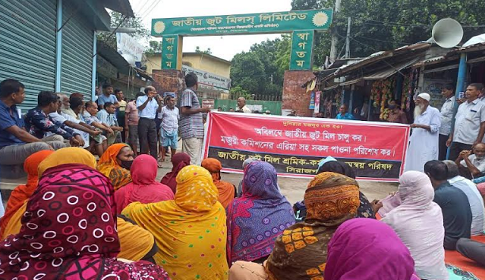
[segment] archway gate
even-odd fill
[[[292,45],[290,63],[290,70],[312,70],[312,60],[313,40],[315,32],[328,30],[332,21],[333,13],[332,9],[323,9],[321,10],[302,10],[286,12],[247,14],[211,16],[179,18],[157,19],[152,19],[152,36],[158,37],[162,37],[162,69],[167,70],[180,70],[182,66],[182,48],[184,36],[210,36],[256,34],[283,33],[292,33]]]

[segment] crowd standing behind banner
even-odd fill
[[[84,102],[82,94],[73,92],[70,97],[46,91],[40,92],[37,107],[29,110],[24,119],[17,107],[25,100],[24,84],[11,79],[0,82],[0,165],[3,170],[22,164],[28,175],[27,184],[16,187],[7,203],[6,215],[0,220],[0,278],[52,279],[61,277],[103,279],[110,276],[125,279],[309,279],[392,279],[396,280],[445,279],[456,276],[478,279],[455,267],[446,267],[445,250],[458,252],[484,266],[485,244],[472,240],[483,233],[484,220],[483,197],[485,189],[472,183],[484,180],[485,164],[485,105],[479,96],[483,89],[481,84],[470,84],[459,108],[454,125],[450,116],[452,99],[439,111],[429,105],[430,95],[425,93],[418,94],[405,173],[401,176],[398,192],[380,201],[369,202],[360,190],[354,174],[362,165],[385,171],[387,163],[377,162],[339,161],[326,155],[324,159],[308,159],[298,151],[317,154],[351,152],[364,158],[375,154],[390,157],[396,156],[392,150],[367,148],[360,144],[367,137],[364,132],[345,133],[346,125],[338,125],[342,133],[313,132],[313,136],[295,126],[306,122],[288,121],[281,125],[292,130],[256,128],[252,132],[265,137],[284,136],[299,141],[321,138],[331,141],[354,142],[360,145],[353,149],[342,147],[324,149],[307,144],[277,144],[234,136],[218,139],[228,145],[242,145],[251,149],[271,148],[296,152],[293,156],[278,158],[268,155],[252,158],[241,152],[218,151],[215,156],[200,163],[204,133],[203,114],[209,112],[209,108],[202,108],[196,95],[197,77],[189,73],[185,80],[187,88],[181,95],[180,112],[172,95],[165,98],[164,106],[154,87],[148,87],[136,99],[126,103],[121,92],[105,84],[97,102]],[[277,182],[279,163],[307,164],[308,174],[314,175],[301,202],[292,207],[281,193]],[[224,165],[217,157],[229,160],[244,159],[244,175],[240,189],[222,180],[221,175]],[[158,147],[170,147],[173,169],[160,182],[156,183]],[[450,146],[450,161],[437,161],[443,144]],[[345,105],[340,108],[339,119],[346,121],[354,118]],[[237,112],[251,113],[243,98],[238,98]],[[161,117],[161,141],[157,143],[156,119],[159,112]],[[182,139],[182,153],[176,153],[179,128]],[[408,122],[396,110],[396,123]],[[451,99],[450,86],[443,89],[444,96]],[[335,129],[336,125],[318,124],[323,129]],[[390,125],[388,131],[396,134],[390,128],[409,128],[401,125]],[[124,145],[121,131],[127,136]],[[162,159],[167,150],[161,149]]]

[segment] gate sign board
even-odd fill
[[[205,138],[203,156],[218,159],[226,172],[243,173],[242,166],[244,160],[252,157],[271,163],[275,168],[279,176],[302,178],[311,178],[316,175],[319,161],[323,158],[331,156],[351,166],[359,179],[375,181],[386,181],[397,182],[403,171],[408,144],[410,129],[409,125],[400,124],[314,118],[303,118],[248,114],[217,112],[210,112],[208,119],[208,125]]]
[[[286,33],[293,33],[293,41],[290,70],[308,70],[312,68],[312,60],[313,36],[315,31],[323,31],[328,30],[331,24],[333,16],[333,9],[321,9],[319,10],[304,10],[284,12],[229,15],[158,19],[152,19],[152,36],[158,37],[162,37],[162,69],[180,69],[181,65],[180,61],[174,61],[174,59],[180,60],[181,55],[178,53],[174,53],[175,47],[173,41],[184,36],[211,36],[249,34]],[[166,42],[165,37],[169,38],[171,42]],[[308,33],[308,35],[300,35],[303,33]]]

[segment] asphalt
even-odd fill
[[[294,203],[303,200],[304,192],[311,179],[291,178],[280,177],[278,179],[278,183],[282,193],[286,196],[290,203]],[[370,201],[377,199],[381,199],[387,196],[388,194],[397,190],[398,185],[394,183],[372,182],[366,181],[359,181],[360,190],[365,194]],[[0,189],[2,193],[2,198],[5,202],[7,201],[11,191],[19,184],[25,184],[27,178],[23,178],[19,179],[0,179]],[[222,180],[227,181],[237,186],[242,178],[242,174],[222,173]],[[171,171],[171,163],[167,161],[163,163],[163,167],[159,169],[157,177],[158,182],[167,172]]]

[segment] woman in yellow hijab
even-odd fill
[[[121,250],[117,257],[121,258],[136,261],[144,259],[149,260],[152,255],[155,244],[154,238],[152,234],[140,227],[132,224],[119,217],[117,220],[118,232],[120,242]],[[46,170],[64,165],[84,165],[94,169],[96,168],[96,160],[93,155],[84,149],[71,147],[57,150],[42,161],[38,168],[39,180],[42,180],[42,176]],[[5,228],[2,240],[9,235],[19,233],[21,228],[21,219],[27,208],[28,198],[12,217]]]
[[[137,202],[132,203],[123,210],[123,214],[154,234],[159,250],[154,256],[156,263],[162,265],[172,279],[176,280],[211,279],[228,279],[228,266],[226,256],[226,215],[223,207],[218,200],[218,191],[209,172],[201,167],[190,165],[182,169],[176,177],[177,189],[174,200],[148,204]]]
[[[121,143],[111,145],[104,153],[101,157],[98,164],[98,170],[104,175],[110,179],[115,189],[115,191],[131,182],[132,181],[130,171],[131,165],[134,159],[134,155],[132,149],[127,144]]]

